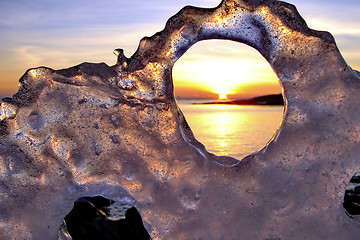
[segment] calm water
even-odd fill
[[[283,106],[249,106],[227,105],[210,105],[192,104],[194,101],[189,101],[180,100],[178,103],[197,140],[204,144],[208,151],[217,155],[225,155],[235,157],[239,159],[262,148],[271,138],[280,125],[283,117]]]

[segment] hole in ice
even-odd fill
[[[59,239],[88,240],[97,239],[108,240],[123,239],[146,240],[150,239],[150,236],[145,228],[141,217],[138,211],[133,205],[123,204],[108,199],[101,196],[96,196],[94,197],[81,197],[74,202],[74,206],[68,215],[64,218],[64,222],[59,232]]]
[[[343,205],[345,209],[347,214],[352,218],[355,218],[360,219],[360,171],[358,171],[350,180],[350,181],[346,188],[345,193]]]
[[[175,93],[178,103],[196,139],[202,143],[209,152],[219,155],[241,158],[264,147],[282,123],[284,109],[281,94],[282,90],[277,77],[267,61],[254,49],[244,44],[222,40],[200,41],[188,50],[174,65],[173,74]],[[246,103],[258,105],[244,105],[233,100],[248,99],[266,95],[273,95],[255,100]],[[216,102],[222,104],[201,104],[206,102]],[[233,104],[223,104],[229,101]]]

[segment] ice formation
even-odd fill
[[[146,228],[154,239],[357,239],[360,233],[360,224],[345,213],[343,202],[347,184],[360,166],[360,98],[360,74],[348,66],[339,52],[331,34],[309,29],[294,7],[288,3],[271,0],[225,0],[213,10],[186,6],[177,14],[169,19],[164,30],[141,40],[137,51],[130,59],[124,56],[121,49],[117,50],[118,60],[116,65],[84,63],[68,69],[56,70],[42,67],[28,70],[20,80],[20,90],[11,98],[3,99],[1,104],[0,147],[0,239],[54,239],[68,236],[59,230],[64,218],[71,210],[76,199],[89,196],[102,196],[125,205],[135,206],[139,210]],[[176,60],[195,43],[207,39],[227,39],[247,44],[258,50],[271,65],[281,82],[286,103],[283,124],[269,144],[259,151],[240,160],[212,155],[194,137],[174,99],[172,80],[172,68]]]

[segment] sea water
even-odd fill
[[[265,146],[280,126],[283,118],[284,107],[282,106],[227,105],[221,104],[198,104],[205,101],[183,100],[179,100],[178,103],[196,139],[206,146],[207,151],[219,155],[231,156],[240,159],[247,155],[257,151]]]

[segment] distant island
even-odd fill
[[[268,95],[260,96],[252,98],[245,99],[231,100],[224,100],[212,102],[208,102],[202,103],[200,104],[224,104],[243,105],[284,105],[284,102],[282,94],[271,94],[273,95]]]

